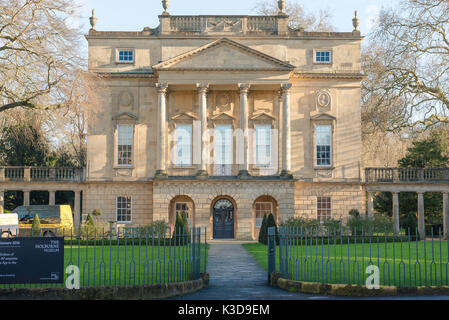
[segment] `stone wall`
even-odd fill
[[[90,183],[86,185],[83,195],[83,213],[84,217],[95,209],[99,209],[102,211],[101,220],[106,222],[111,221],[116,221],[116,198],[119,196],[132,196],[132,225],[146,225],[152,222],[153,218],[152,214],[153,210],[152,206],[153,190],[152,182],[140,183],[123,183],[115,182],[113,183]]]
[[[328,196],[332,198],[332,218],[346,220],[349,216],[349,211],[352,209],[357,209],[361,213],[366,212],[364,202],[364,194],[362,191],[362,187],[360,184],[328,183],[312,183],[296,182],[295,187],[295,217],[300,217],[312,219],[317,219],[317,196]]]
[[[155,181],[153,195],[153,214],[154,220],[162,220],[169,221],[169,211],[170,201],[177,196],[182,195],[188,196],[193,200],[195,208],[195,227],[207,227],[207,235],[211,236],[210,230],[212,226],[211,215],[212,217],[212,207],[216,200],[222,197],[228,198],[234,204],[235,210],[235,237],[238,239],[252,239],[254,236],[253,224],[254,226],[253,209],[254,202],[259,196],[266,195],[272,196],[278,202],[279,210],[280,220],[286,219],[293,216],[294,212],[294,183],[290,181],[227,181],[223,180],[217,181],[200,181],[196,180],[188,181]]]

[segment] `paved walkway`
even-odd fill
[[[301,294],[290,293],[267,285],[267,274],[265,271],[242,246],[240,242],[230,242],[225,241],[210,243],[208,262],[208,271],[210,275],[210,283],[209,287],[198,292],[184,296],[174,298],[177,299],[200,300],[290,300],[317,298],[316,296]],[[319,297],[325,299],[327,297]]]
[[[267,273],[242,246],[241,242],[231,241],[212,241],[210,245],[208,261],[208,271],[210,275],[210,283],[209,287],[192,294],[171,298],[175,300],[329,300],[327,299],[336,300],[449,300],[449,296],[393,297],[361,298],[322,296],[296,293],[292,293],[276,288],[267,285]]]

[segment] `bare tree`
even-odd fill
[[[308,12],[304,8],[301,4],[295,1],[287,1],[286,6],[286,13],[290,18],[289,27],[293,29],[305,29],[306,31],[325,32],[329,32],[335,29],[330,22],[331,16],[330,10],[324,9],[319,11],[318,15]],[[278,12],[278,6],[276,1],[268,0],[262,0],[257,3],[253,9],[257,14],[266,15],[276,15]]]
[[[403,0],[397,9],[381,10],[378,29],[371,37],[371,43],[376,43],[378,48],[364,59],[369,59],[365,71],[369,79],[364,83],[364,107],[369,109],[372,119],[376,119],[377,123],[382,123],[386,130],[399,131],[405,127],[414,127],[423,130],[441,123],[449,123],[449,2],[445,0]]]
[[[65,154],[69,154],[73,160],[74,164],[81,167],[86,165],[87,159],[87,140],[88,118],[93,119],[98,115],[99,107],[103,101],[100,93],[104,84],[100,76],[91,73],[79,71],[74,78],[73,85],[67,95],[73,99],[70,105],[48,112],[45,123],[52,135],[57,137],[59,147]]]
[[[79,53],[80,31],[70,26],[70,19],[76,8],[71,0],[0,0],[0,112],[19,107],[38,109],[53,109],[70,105],[73,97],[68,94],[76,78],[76,70],[83,66],[84,62]]]

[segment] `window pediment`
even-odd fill
[[[312,116],[311,115],[311,120],[315,121],[320,120],[335,121],[336,119],[336,117],[330,114],[326,113],[318,113],[320,114],[316,114]]]
[[[181,113],[172,117],[171,120],[176,121],[187,121],[198,120],[198,118],[192,113],[188,112],[186,113]]]
[[[273,127],[276,120],[276,118],[275,117],[265,112],[259,112],[261,113],[254,114],[250,119],[255,123],[270,123]]]
[[[134,122],[138,120],[137,114],[136,116],[135,114],[128,112],[122,112],[112,117],[112,120],[116,120],[118,122]]]

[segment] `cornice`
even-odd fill
[[[366,76],[360,73],[324,73],[302,72],[295,72],[292,74],[292,78],[297,79],[342,79],[361,80],[359,81],[366,79]]]

